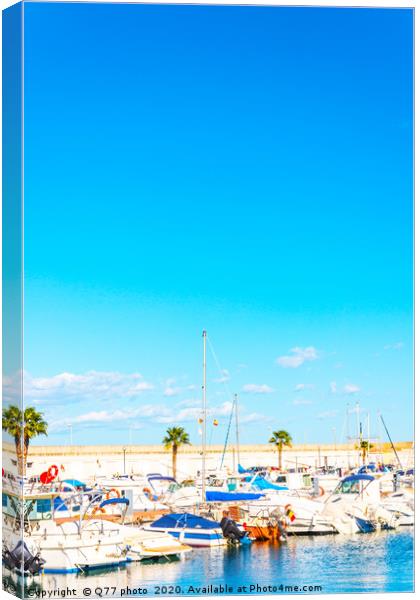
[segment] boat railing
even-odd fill
[[[58,519],[62,518],[61,514],[65,509],[71,515],[76,514],[78,518],[76,521],[78,528],[80,534],[83,522],[88,518],[88,514],[93,516],[94,511],[94,507],[103,508],[108,490],[99,488],[89,490],[71,490],[71,492],[55,492],[55,496],[52,500],[52,519]],[[128,500],[123,504],[127,507]],[[123,516],[125,517],[126,508]]]
[[[121,515],[121,524],[124,524],[125,519],[129,504],[128,498],[123,498],[119,497],[115,498],[107,498],[108,490],[95,490],[95,494],[85,506],[81,505],[81,509],[79,512],[78,528],[80,533],[83,529],[83,525],[88,520],[90,516],[94,516],[95,508],[102,510],[104,510],[106,506],[113,505],[122,505],[124,509]],[[92,493],[87,492],[87,497],[92,496]],[[104,495],[106,499],[102,499]]]

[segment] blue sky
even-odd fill
[[[74,443],[159,443],[168,424],[181,423],[197,443],[201,376],[201,332],[205,327],[223,374],[209,349],[208,394],[211,413],[220,423],[211,429],[212,442],[224,442],[232,392],[240,393],[242,442],[265,442],[272,428],[287,428],[295,442],[331,442],[342,437],[346,407],[358,401],[371,414],[372,432],[380,409],[395,439],[412,438],[412,11],[407,10],[57,4],[25,4],[25,344],[26,400],[44,411],[50,423],[49,443],[67,443],[71,423]]]

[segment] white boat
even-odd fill
[[[23,501],[12,492],[3,492],[3,562],[10,571],[16,571],[24,574],[85,572],[93,569],[117,566],[129,561],[161,556],[165,557],[180,555],[190,549],[166,534],[158,533],[153,534],[110,520],[102,511],[114,505],[119,505],[123,520],[130,501],[126,498],[110,498],[98,501],[97,491],[90,491],[67,496],[62,493],[52,491],[26,496]],[[25,537],[22,541],[22,527],[25,531]]]
[[[401,488],[394,492],[381,494],[381,506],[392,514],[394,514],[398,521],[399,526],[414,526],[414,509],[415,511],[413,489],[411,488]]]
[[[159,473],[152,473],[147,475],[147,481],[152,494],[159,498],[162,503],[173,512],[177,510],[182,510],[191,509],[198,506],[203,498],[199,488],[192,484],[186,485],[181,485],[172,477],[164,476]]]
[[[162,494],[156,492],[145,477],[123,475],[110,478],[105,478],[97,479],[92,486],[94,490],[103,491],[104,495],[109,497],[126,498],[129,500],[129,504],[126,515],[126,521],[142,523],[140,522],[152,521],[169,510],[167,504],[162,501]]]
[[[59,519],[54,504],[58,496],[53,492],[34,494],[23,499],[6,490],[3,494],[3,562],[9,569],[34,574],[41,572],[50,573],[67,573],[102,567],[109,567],[121,564],[126,561],[124,540],[117,528],[107,521],[85,520],[73,517],[72,513],[67,510],[67,518],[63,517],[64,511],[60,511]],[[25,536],[22,540],[22,528],[25,532]]]
[[[338,532],[331,518],[321,515],[324,508],[323,502],[304,497],[300,497],[291,493],[282,492],[278,493],[266,493],[264,498],[248,503],[245,508],[250,521],[260,518],[266,519],[270,519],[273,513],[280,510],[285,516],[290,510],[294,517],[288,519],[287,529],[288,533],[299,535],[313,535],[334,534]]]
[[[127,561],[142,561],[159,558],[171,559],[191,551],[191,547],[184,544],[173,536],[168,533],[156,530],[135,529],[131,527],[126,527],[124,534],[124,541],[127,547]]]
[[[326,498],[321,516],[331,519],[339,533],[350,534],[361,532],[365,533],[383,528],[395,528],[399,525],[397,516],[382,506],[379,480],[372,475],[362,474],[354,474],[343,478],[333,493]]]

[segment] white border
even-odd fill
[[[384,0],[380,1],[372,0],[357,1],[354,5],[350,1],[338,0],[334,2],[326,0],[317,0],[317,2],[307,2],[295,0],[282,1],[274,0],[267,2],[260,0],[247,1],[241,0],[209,0],[205,1],[195,0],[185,0],[181,2],[176,2],[172,0],[161,0],[157,2],[153,0],[142,0],[142,2],[128,2],[124,0],[91,0],[91,3],[138,4],[173,4],[196,5],[235,5],[320,7],[355,8],[411,8],[415,9],[416,5],[415,1],[393,0]],[[367,595],[367,600],[371,598],[375,600],[389,595],[389,600],[406,600],[411,594],[403,593],[335,594],[325,594],[320,595],[310,594],[296,594],[292,595],[284,594],[274,595],[234,596],[201,596],[199,597],[218,599],[224,597],[228,600],[240,600],[258,598],[277,598],[286,597],[321,598],[337,600],[346,596],[361,598]],[[414,85],[417,79],[417,67],[420,63],[418,45],[414,46]],[[414,270],[415,282],[418,278],[419,271],[417,267],[419,263],[419,254],[418,245],[415,245]],[[0,6],[2,10],[17,3],[16,0],[0,0]],[[418,154],[414,153],[414,176],[418,172],[419,162]],[[10,600],[15,597],[0,590],[0,598]],[[419,219],[415,210],[414,221],[414,234],[418,229]],[[414,96],[414,113],[417,114],[419,105],[418,98]],[[414,145],[418,138],[417,133],[417,123],[415,119],[414,124]],[[40,0],[44,2],[68,2],[73,0]],[[415,368],[417,361],[417,341],[415,337]],[[415,314],[420,306],[416,296],[415,301]],[[415,574],[418,566],[417,553],[415,553]],[[414,31],[416,31],[416,10],[414,10]],[[416,514],[419,507],[418,499],[416,494]],[[1,60],[0,62],[0,92],[1,90]],[[2,39],[0,26],[0,49]],[[414,424],[417,425],[417,413]],[[38,0],[24,0],[29,2]],[[170,596],[174,600],[178,597]],[[0,213],[0,226],[1,224],[1,211]],[[180,599],[185,600],[185,595]]]

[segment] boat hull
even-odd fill
[[[193,547],[211,547],[215,546],[217,547],[226,545],[227,541],[224,537],[222,533],[216,530],[200,530],[192,528],[157,528],[153,527],[153,531],[159,531],[168,533],[178,540],[183,544]]]

